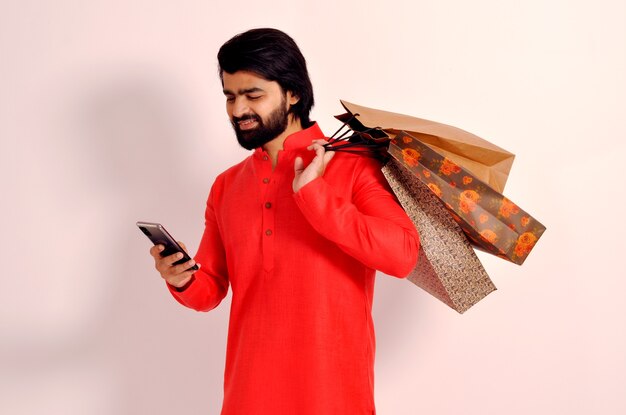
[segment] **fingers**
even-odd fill
[[[313,140],[313,141],[307,148],[307,150],[311,150],[315,151],[317,157],[318,156],[323,155],[324,151],[325,153],[325,148],[322,146],[327,142],[323,140]]]
[[[171,285],[179,287],[186,283],[196,271],[190,268],[197,264],[196,263],[194,259],[191,259],[181,264],[175,265],[173,263],[181,259],[183,254],[179,253],[164,258],[155,265],[161,276],[161,277]],[[201,266],[198,263],[198,268]]]
[[[310,145],[306,148],[309,150],[314,150],[316,154],[316,156],[323,156],[323,155],[326,151],[323,145],[327,143],[325,140],[314,140],[311,145]]]
[[[177,241],[178,244],[182,247],[186,254],[187,253],[188,255],[188,251],[185,244],[181,241]]]
[[[324,140],[314,140],[306,149],[315,151],[315,155],[309,164],[305,168],[303,160],[301,157],[296,157],[294,164],[295,176],[292,185],[292,189],[297,192],[308,183],[323,175],[327,166],[327,165],[334,156],[334,151],[326,151],[324,146],[328,142]]]
[[[175,267],[174,263],[182,259],[184,255],[180,251],[171,255],[164,257],[160,257],[155,261],[155,265],[158,271],[162,273],[166,272],[169,269]]]
[[[316,155],[311,164],[319,163],[321,161],[323,170],[334,156],[336,152],[332,151],[327,151],[324,145],[329,143],[325,140],[318,139],[313,141],[312,144],[307,147],[307,149],[315,151]]]
[[[196,263],[194,259],[190,259],[180,264],[174,264],[180,260],[185,256],[181,251],[164,257],[160,256],[164,249],[164,246],[159,244],[154,246],[150,249],[150,253],[155,260],[155,267],[163,279],[165,280],[171,285],[179,287],[185,284],[189,280],[196,270],[189,269],[197,264]],[[179,245],[187,252],[185,244],[179,241]]]
[[[317,140],[313,140],[311,146],[316,145],[320,145],[322,146],[328,144],[328,141],[323,139],[315,139]]]
[[[164,250],[164,246],[159,244],[160,245],[154,245],[150,250],[150,254],[156,259],[160,259],[160,253]]]
[[[191,271],[188,270],[196,264],[195,260],[191,259],[191,260],[187,261],[184,263],[170,267],[169,271],[171,275],[180,275],[190,271],[192,273],[196,271],[195,270],[191,270]]]

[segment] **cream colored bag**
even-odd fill
[[[452,218],[441,202],[429,189],[402,166],[391,161],[382,170],[396,196],[419,232],[420,238],[420,249],[417,266],[407,278],[412,282],[460,313],[465,311],[496,289],[486,272],[460,227]]]

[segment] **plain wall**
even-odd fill
[[[385,415],[444,414],[626,414],[626,329],[625,307],[623,162],[625,146],[626,3],[619,1],[365,1],[271,2],[149,1],[0,1],[0,175],[1,179],[0,414],[218,414],[222,397],[222,381],[230,296],[208,315],[183,308],[170,297],[148,254],[149,243],[133,224],[138,220],[161,221],[195,253],[202,231],[205,199],[216,175],[249,154],[238,147],[227,118],[216,68],[216,51],[230,36],[253,27],[278,27],[295,38],[307,59],[316,95],[313,117],[329,135],[340,125],[332,116],[342,112],[339,99],[443,122],[472,131],[517,155],[505,193],[549,228],[522,267],[479,253],[498,290],[461,316],[412,284],[380,274],[377,279],[374,314],[377,331],[376,396],[378,413]]]

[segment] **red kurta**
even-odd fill
[[[288,137],[274,170],[266,153],[259,148],[248,158],[218,176],[209,195],[206,212],[206,226],[196,259],[203,267],[195,273],[193,282],[180,292],[170,287],[172,294],[182,305],[205,312],[217,306],[226,294],[230,283],[233,292],[229,326],[222,415],[315,415],[338,414],[354,415],[374,413],[373,375],[375,342],[371,312],[375,270],[399,277],[405,277],[415,265],[419,244],[417,232],[389,189],[378,162],[366,157],[338,152],[329,164],[323,177],[312,181],[294,194],[292,188],[295,156],[303,157],[306,167],[315,154],[305,149],[315,139],[324,138],[321,130],[315,125]]]

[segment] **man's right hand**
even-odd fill
[[[183,257],[183,254],[179,252],[162,258],[160,254],[164,249],[163,245],[155,245],[150,249],[150,253],[153,257],[155,261],[155,267],[165,281],[171,285],[178,288],[182,287],[190,281],[195,271],[189,269],[196,264],[193,259],[178,265],[172,265]],[[182,242],[178,241],[179,245],[187,252],[186,246]]]

